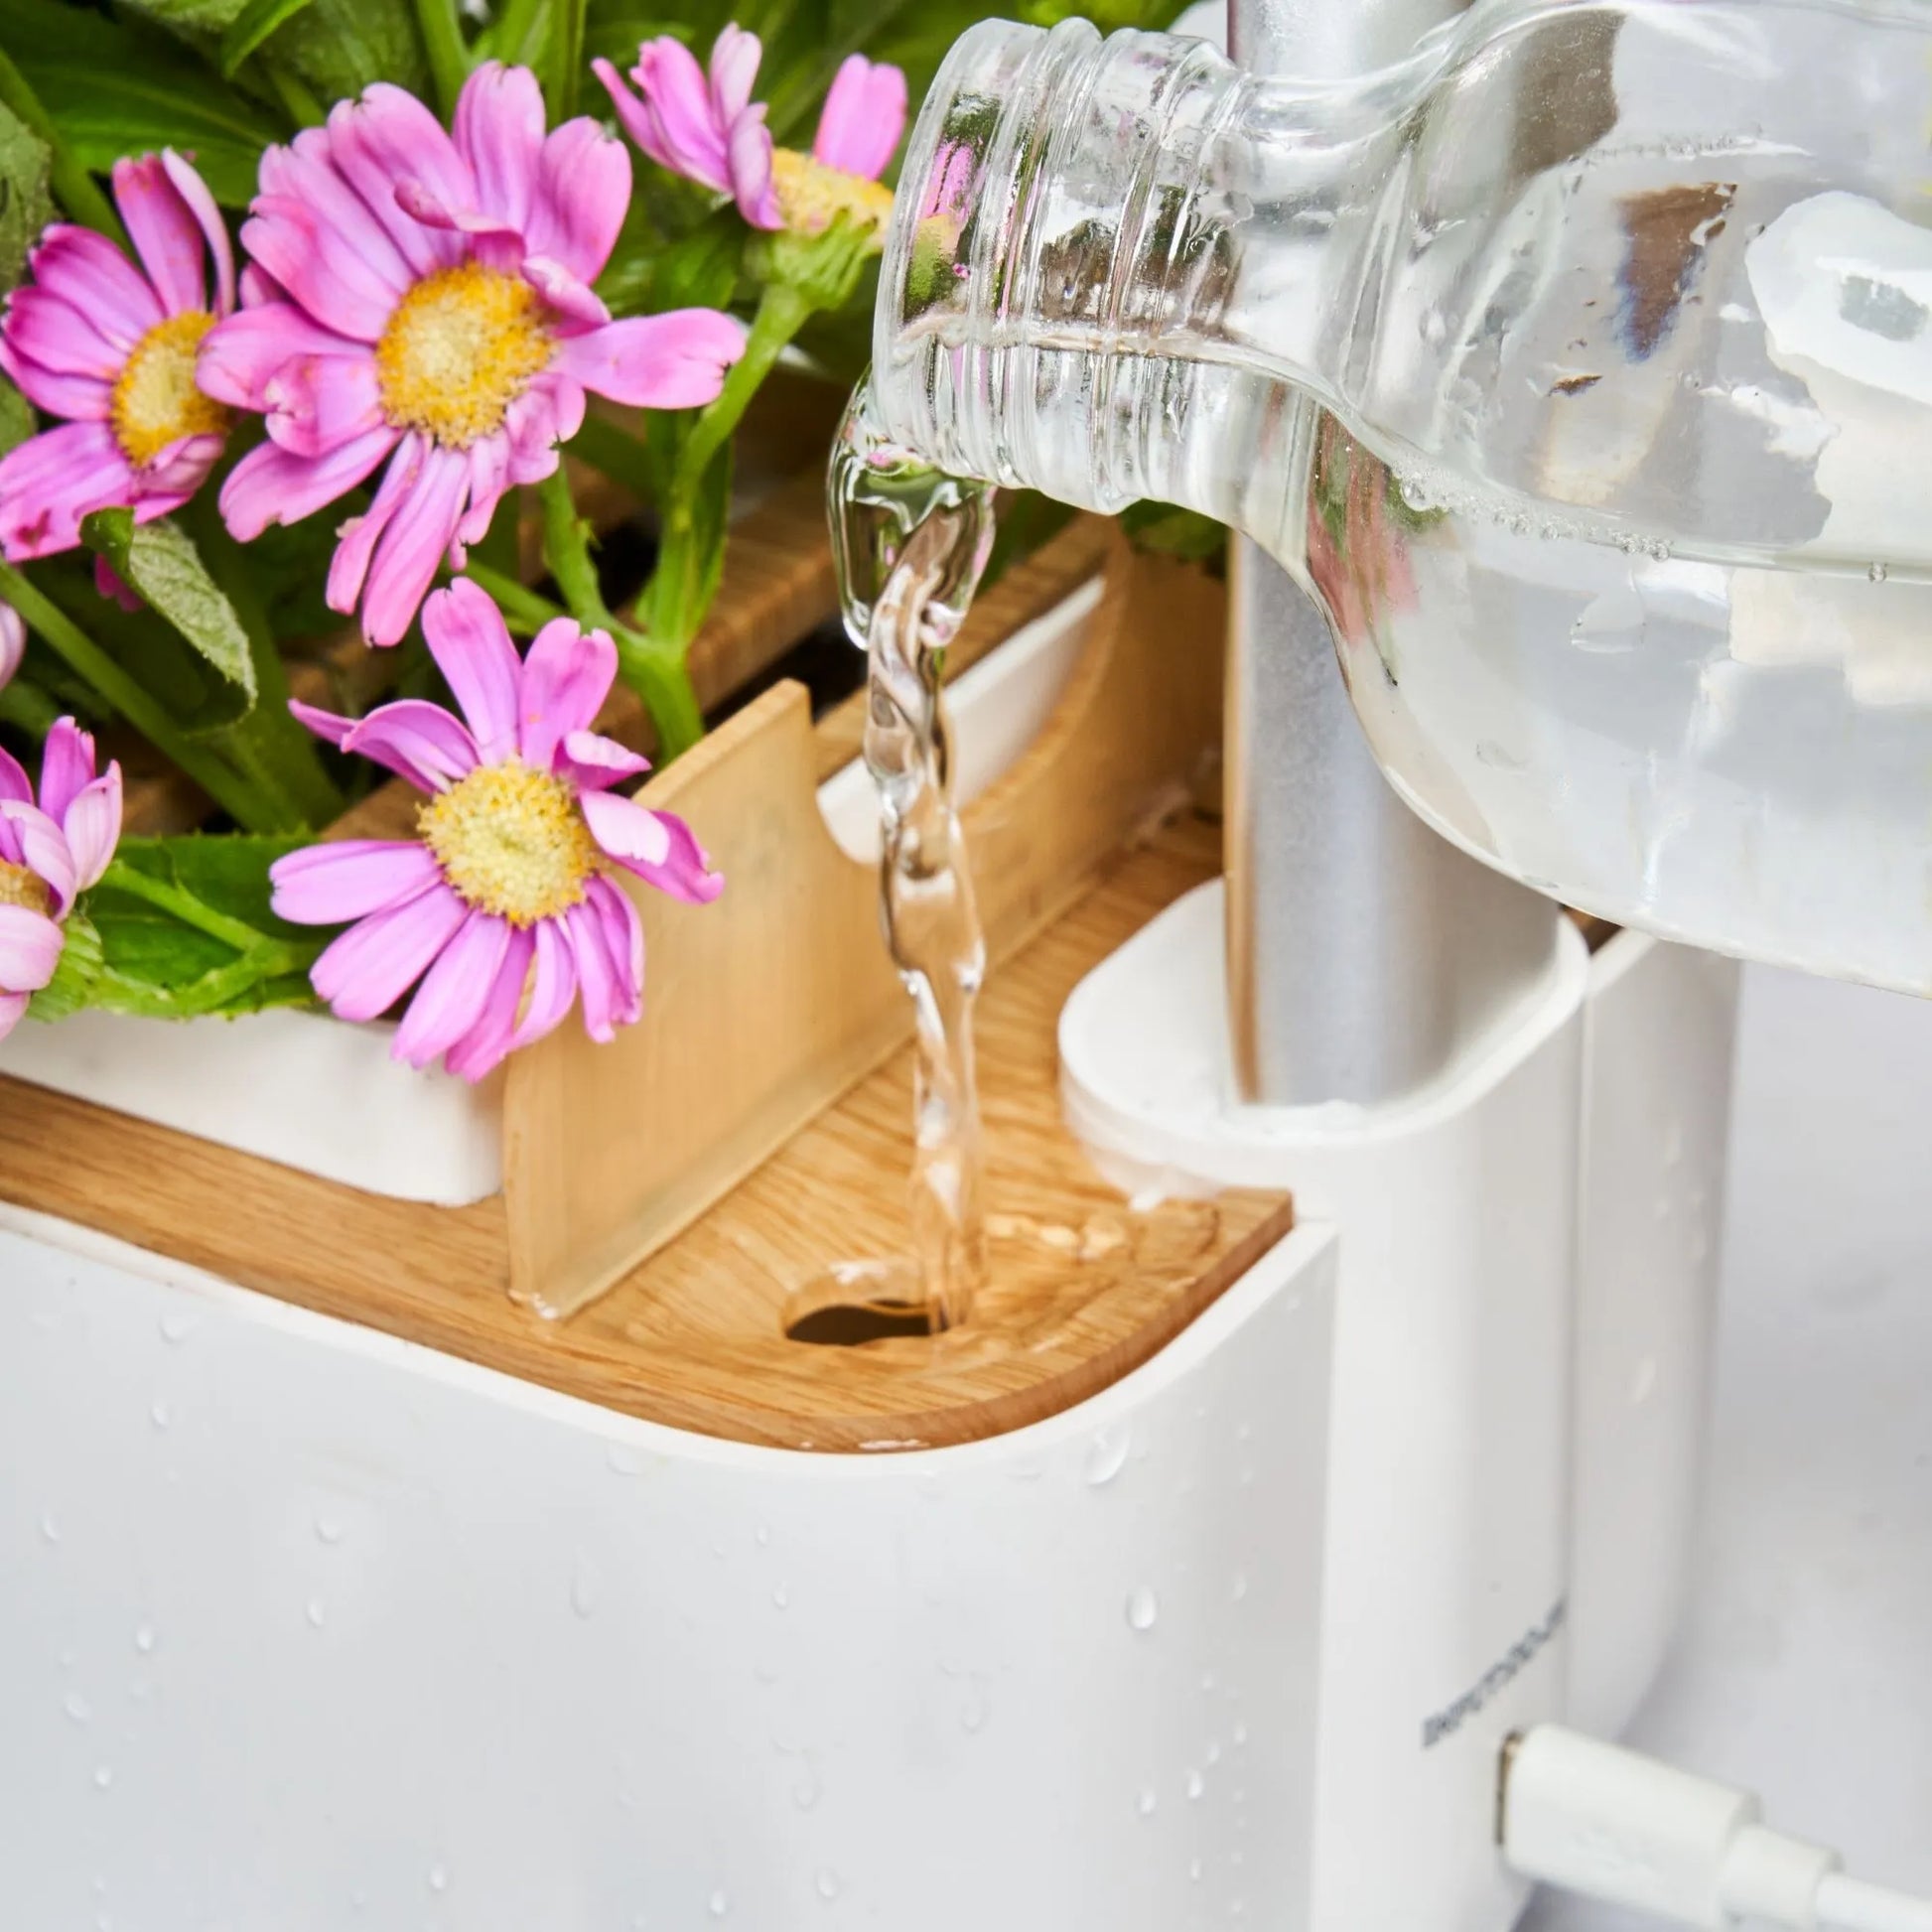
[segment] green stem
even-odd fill
[[[43,741],[60,715],[59,707],[47,693],[28,679],[17,677],[0,690],[0,721],[11,725]]]
[[[812,314],[812,304],[797,288],[776,281],[766,286],[747,338],[745,353],[728,372],[719,396],[701,412],[679,455],[672,485],[673,502],[688,495],[729,437],[735,432],[751,402],[782,352]]]
[[[299,129],[323,125],[327,117],[327,110],[322,101],[299,76],[277,63],[263,63],[269,82],[290,118]]]
[[[549,89],[552,124],[571,118],[576,114],[581,70],[584,65],[584,47],[586,0],[553,0],[552,19],[552,83]]]
[[[0,594],[24,620],[115,711],[246,829],[257,831],[283,829],[280,814],[268,806],[258,788],[185,735],[156,700],[48,598],[12,566],[0,562]]]
[[[591,555],[592,528],[578,513],[561,464],[556,472],[536,486],[542,512],[545,558],[572,617],[584,627],[610,630],[618,647],[621,672],[643,701],[655,727],[662,759],[667,761],[699,741],[704,731],[702,712],[681,649],[665,645],[618,621],[605,602]]]
[[[94,228],[125,249],[128,240],[117,214],[86,169],[76,160],[23,73],[5,52],[0,49],[0,100],[47,145],[51,154],[51,180],[54,193],[69,218]]]
[[[456,11],[455,0],[414,0],[414,9],[423,40],[439,104],[446,119],[453,113],[456,102],[470,70],[470,58]]]
[[[512,66],[530,66],[542,51],[529,46],[536,23],[539,0],[507,0],[490,29],[490,52],[493,58]]]
[[[567,615],[562,608],[499,571],[483,563],[473,551],[465,572],[495,602],[511,626],[533,632],[551,621]]]

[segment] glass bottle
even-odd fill
[[[875,334],[875,404],[893,436],[947,469],[1108,510],[1145,496],[1194,506],[1255,537],[1311,586],[1327,610],[1356,711],[1391,781],[1441,831],[1492,865],[1592,911],[1710,946],[1927,992],[1932,971],[1932,12],[1831,0],[1482,0],[1398,66],[1360,82],[1316,84],[1245,75],[1207,46],[1172,37],[983,23],[953,49],[914,131],[887,248]]]

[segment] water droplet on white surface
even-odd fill
[[[165,1431],[170,1427],[172,1416],[167,1403],[157,1399],[151,1407],[150,1414],[151,1423],[157,1431]]]
[[[791,1793],[793,1805],[800,1811],[811,1811],[818,1803],[822,1794],[822,1787],[815,1773],[808,1767],[794,1784]]]
[[[1090,1486],[1101,1487],[1110,1483],[1118,1476],[1128,1460],[1132,1445],[1131,1435],[1124,1429],[1113,1431],[1103,1431],[1095,1436],[1089,1448],[1086,1464],[1086,1478]]]
[[[771,1599],[773,1607],[781,1611],[788,1607],[790,1600],[790,1592],[788,1583],[780,1582],[773,1589]]]
[[[627,1476],[640,1475],[646,1471],[649,1461],[648,1452],[638,1447],[614,1442],[606,1445],[606,1464],[613,1472]]]
[[[1205,1754],[1207,1764],[1211,1767],[1219,1763],[1222,1755],[1220,1744],[1216,1741],[1210,1741]]]
[[[306,1605],[306,1618],[311,1626],[318,1629],[324,1626],[326,1613],[324,1603],[318,1598],[311,1598]]]
[[[1190,1861],[1187,1870],[1187,1874],[1191,1882],[1199,1882],[1202,1876],[1203,1866],[1200,1859],[1196,1858]]]
[[[1888,565],[1882,561],[1873,561],[1868,568],[1868,579],[1875,584],[1882,584],[1888,579]]]
[[[186,1340],[201,1324],[205,1317],[202,1311],[190,1309],[172,1309],[162,1313],[157,1324],[161,1338],[171,1345],[178,1345]]]
[[[434,1892],[440,1893],[446,1890],[449,1884],[449,1873],[445,1864],[439,1862],[431,1865],[427,1874],[427,1882],[430,1889]]]
[[[58,1545],[62,1539],[58,1522],[51,1512],[44,1512],[40,1520],[40,1531],[43,1538],[49,1545]]]
[[[93,1783],[99,1790],[105,1790],[111,1785],[113,1774],[111,1766],[104,1763],[96,1767],[93,1776]]]
[[[977,1734],[985,1725],[990,1716],[990,1702],[984,1682],[976,1677],[968,1680],[966,1696],[960,1712],[960,1727],[969,1734]]]
[[[1234,1744],[1238,1747],[1244,1747],[1249,1739],[1249,1728],[1245,1723],[1236,1723],[1232,1734]]]
[[[1234,1574],[1231,1586],[1231,1598],[1237,1602],[1244,1600],[1249,1590],[1249,1579],[1245,1570],[1237,1570]]]
[[[344,1540],[345,1526],[338,1520],[326,1514],[316,1516],[313,1529],[318,1541],[328,1546],[336,1546]]]
[[[828,1867],[821,1867],[815,1878],[815,1888],[820,1898],[829,1902],[837,1898],[842,1890],[842,1882],[837,1872]]]
[[[1158,1620],[1158,1600],[1153,1589],[1143,1585],[1134,1590],[1127,1599],[1125,1610],[1127,1622],[1135,1631],[1144,1632],[1151,1630]]]
[[[730,1903],[727,1893],[721,1887],[711,1894],[708,1903],[708,1909],[714,1918],[725,1918],[730,1912]]]
[[[134,1646],[137,1652],[143,1655],[151,1654],[155,1647],[156,1637],[152,1625],[143,1623],[136,1628],[133,1637]]]
[[[64,1708],[67,1715],[72,1722],[84,1725],[90,1722],[92,1714],[90,1705],[84,1697],[77,1692],[69,1692],[64,1701]]]
[[[1200,1680],[1200,1688],[1203,1694],[1212,1694],[1217,1688],[1218,1680],[1215,1673],[1210,1670],[1203,1673]]]
[[[756,1541],[759,1547],[762,1548],[768,1546],[771,1540],[771,1531],[768,1525],[759,1524],[756,1533]]]
[[[595,1568],[588,1559],[580,1555],[573,1570],[570,1587],[570,1602],[572,1610],[580,1618],[589,1618],[595,1611],[598,1593],[598,1577]]]
[[[1146,1817],[1154,1814],[1158,1806],[1158,1795],[1152,1787],[1147,1787],[1140,1792],[1137,1803],[1139,1816]]]
[[[1185,1790],[1187,1798],[1191,1801],[1198,1801],[1204,1794],[1205,1782],[1200,1770],[1190,1769],[1186,1775]]]

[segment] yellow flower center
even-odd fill
[[[168,318],[145,333],[133,348],[112,389],[110,408],[111,429],[122,452],[137,471],[153,464],[169,446],[187,436],[226,433],[231,413],[198,388],[196,381],[196,352],[215,320],[208,312],[191,311]]]
[[[22,865],[0,861],[0,905],[22,906],[47,916],[52,916],[53,900],[51,891],[46,882],[30,869]]]
[[[416,283],[397,305],[375,348],[380,394],[385,416],[394,427],[423,431],[448,448],[465,449],[499,428],[509,407],[552,358],[551,314],[534,288],[517,276],[490,269],[474,260],[435,272]]]
[[[825,165],[807,153],[781,148],[773,153],[773,187],[782,219],[788,228],[803,233],[821,233],[841,211],[878,235],[891,215],[894,194],[881,183]]]
[[[599,850],[578,805],[574,790],[560,777],[513,759],[480,767],[419,809],[419,832],[455,891],[468,903],[521,927],[559,915],[584,898],[586,885],[597,869]]]

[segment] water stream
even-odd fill
[[[870,1310],[879,1322],[937,1333],[964,1322],[987,1266],[981,1128],[974,1064],[973,1008],[985,971],[985,947],[955,801],[942,682],[944,653],[965,617],[992,544],[992,490],[937,472],[883,437],[863,382],[852,399],[830,462],[828,500],[845,628],[868,655],[868,712],[863,755],[878,791],[881,817],[880,904],[883,936],[915,1010],[914,1156],[909,1187],[910,1255],[840,1262],[793,1298],[794,1318],[817,1309]],[[802,1320],[791,1319],[790,1332],[806,1335]]]

